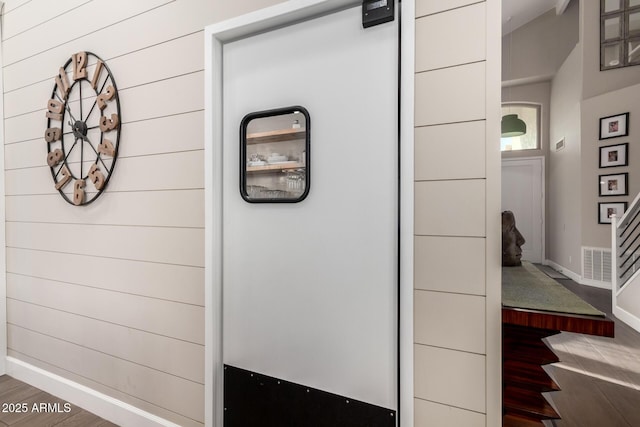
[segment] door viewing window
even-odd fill
[[[524,121],[526,125],[526,132],[524,135],[512,137],[505,137],[501,138],[501,151],[534,150],[540,149],[540,131],[539,127],[540,121],[540,105],[534,104],[516,104],[502,103],[502,116],[516,114],[520,120]]]
[[[307,196],[309,189],[309,169],[310,119],[307,110],[302,107],[298,106],[251,113],[244,117],[241,124],[240,158],[241,164],[240,191],[243,198],[248,202],[254,203],[275,202],[299,202]]]

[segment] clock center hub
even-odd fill
[[[73,125],[73,130],[74,134],[79,134],[83,136],[87,136],[87,126],[85,122],[78,120]]]

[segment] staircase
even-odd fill
[[[612,312],[619,319],[640,333],[640,192],[621,218],[612,217]]]

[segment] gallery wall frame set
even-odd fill
[[[627,112],[600,118],[599,121],[599,140],[606,140],[612,138],[624,137],[629,135],[629,123],[630,113]],[[615,144],[599,147],[599,169],[629,166],[629,142]],[[599,197],[628,196],[629,192],[628,185],[628,178],[629,174],[625,172],[613,174],[603,174],[598,176],[598,181]],[[627,202],[600,202],[598,205],[598,224],[611,224],[611,216],[615,214],[617,217],[621,217],[627,208]]]

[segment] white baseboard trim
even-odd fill
[[[582,279],[581,284],[589,286],[608,290],[612,291],[612,284],[610,283],[600,281],[596,281],[589,279]]]
[[[640,333],[640,319],[632,314],[621,308],[617,306],[613,306],[613,313],[617,318],[625,323],[631,327],[635,330]]]
[[[589,279],[585,279],[578,274],[558,264],[553,261],[547,259],[542,263],[551,267],[555,270],[563,274],[569,278],[577,283],[588,286],[595,287],[603,289],[612,290],[612,285],[606,282],[596,281]]]
[[[113,423],[125,427],[179,427],[177,424],[142,410],[131,405],[80,384],[57,375],[9,356],[6,360],[6,370],[8,375],[31,385],[69,402]]]
[[[581,283],[582,278],[581,277],[581,276],[574,272],[558,264],[553,261],[546,259],[543,263],[544,265],[548,265],[549,266],[555,270],[573,280],[578,283]]]

